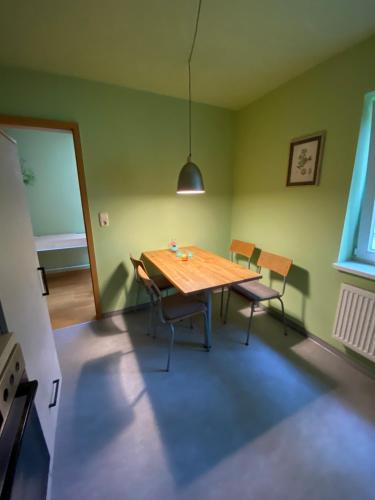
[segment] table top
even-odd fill
[[[185,294],[196,293],[250,280],[257,280],[261,278],[260,274],[234,263],[229,260],[195,246],[186,246],[179,250],[186,253],[190,251],[194,254],[191,259],[184,261],[176,256],[176,253],[168,249],[143,252],[143,256],[149,261],[178,289]]]

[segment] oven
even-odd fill
[[[25,364],[20,346],[15,341],[11,332],[0,336],[0,500],[42,500],[46,499],[49,474],[50,457],[36,410],[34,402],[39,383],[35,380],[28,380],[25,369]]]

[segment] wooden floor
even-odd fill
[[[76,270],[78,271],[61,272],[47,275],[50,294],[48,297],[48,306],[53,329],[60,328],[71,325],[86,322],[95,318],[95,309],[90,270]]]

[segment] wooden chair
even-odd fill
[[[247,267],[250,268],[250,261],[252,256],[255,249],[255,243],[246,242],[239,240],[234,239],[231,243],[229,251],[230,253],[230,258],[233,263],[236,255],[239,255],[247,258]],[[221,318],[223,314],[224,292],[224,286],[222,289],[221,295],[220,314]]]
[[[251,302],[251,311],[247,331],[247,335],[245,345],[249,344],[250,327],[254,311],[255,304],[262,301],[275,299],[279,300],[281,305],[284,328],[284,335],[287,335],[284,306],[282,299],[285,291],[286,283],[286,279],[292,264],[292,260],[288,258],[262,251],[258,259],[257,266],[259,273],[263,267],[283,277],[283,283],[281,292],[259,282],[252,281],[234,285],[229,289],[227,298],[224,322],[226,324],[227,319],[229,303],[231,291],[235,292],[242,296]]]
[[[161,322],[169,325],[170,331],[170,339],[166,371],[169,371],[170,367],[171,357],[174,343],[175,329],[174,324],[186,318],[201,314],[204,316],[205,328],[205,346],[208,351],[208,340],[207,336],[208,326],[207,307],[205,303],[191,296],[185,296],[178,294],[163,297],[160,290],[152,278],[150,278],[147,273],[140,264],[136,270],[150,297],[152,306],[152,311],[158,311]]]
[[[139,299],[139,294],[140,286],[143,286],[137,270],[139,266],[147,273],[146,268],[144,263],[141,259],[137,259],[130,254],[130,259],[132,263],[134,271],[134,275],[137,285],[136,305],[138,305]],[[160,291],[166,290],[168,294],[169,289],[173,288],[173,285],[161,274],[156,275],[151,277],[155,283]]]

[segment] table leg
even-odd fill
[[[206,347],[209,351],[212,345],[212,291],[208,289],[205,293],[206,298],[207,312],[207,322]]]

